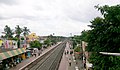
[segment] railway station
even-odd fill
[[[0,0],[0,70],[120,70],[120,0]]]

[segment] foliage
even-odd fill
[[[14,34],[12,29],[7,25],[6,25],[4,29],[5,35],[6,38],[9,39],[13,38],[12,34],[13,35]]]
[[[16,28],[15,26],[15,29],[16,37],[19,38],[21,33],[23,32],[22,27],[21,29],[19,25],[18,24]]]
[[[18,38],[14,37],[13,36],[12,40],[18,41]]]
[[[80,36],[76,35],[73,37],[72,38],[73,45],[73,49],[78,45],[76,44],[80,44],[81,43],[81,39]]]
[[[88,40],[89,44],[88,42],[89,46],[88,44],[89,47],[88,50],[91,51],[98,51],[96,52],[100,51],[115,52],[120,52],[120,43],[119,45],[120,41],[120,35],[119,37],[120,31],[120,21],[118,17],[120,16],[120,8],[119,10],[120,6],[119,5],[115,6],[112,6],[110,7],[106,5],[102,7],[98,7],[98,8],[101,12],[103,14],[104,18],[96,17],[98,18],[95,18],[92,22],[91,20],[92,25],[89,26],[93,29],[90,31],[90,34]],[[98,48],[100,49],[97,49]]]
[[[22,27],[21,29],[19,25],[18,24],[16,28],[15,26],[16,31],[15,29],[16,36],[18,39],[18,43],[17,44],[19,49],[20,45],[20,41],[19,37],[20,39],[20,35],[23,31],[22,32]]]
[[[84,29],[81,33],[80,38],[80,40],[87,42],[88,37],[89,33],[89,31],[87,30],[85,31]]]
[[[42,45],[39,41],[35,40],[36,41],[31,41],[30,43],[30,47],[35,48],[41,48],[42,46]]]
[[[52,39],[51,42],[52,44],[56,44],[58,42],[54,39]]]
[[[90,57],[89,61],[92,63],[93,63],[94,69],[95,70],[120,70],[120,65],[119,60],[120,62],[120,57],[118,56],[116,56],[104,55],[97,53],[99,52],[93,52],[91,56]]]
[[[5,38],[5,36],[1,35],[1,38]]]
[[[44,42],[45,45],[50,46],[51,44],[51,40],[50,39],[46,39]]]
[[[62,40],[64,38],[60,36],[55,36],[51,35],[49,36],[48,37],[48,38],[45,42],[45,44],[49,45],[47,46],[52,45],[57,43],[57,42]]]
[[[84,30],[82,31],[80,37],[79,35],[75,35],[72,39],[73,39],[73,48],[77,48],[75,47],[79,44],[82,44],[82,41],[88,42],[87,41],[89,33],[89,31],[87,29],[86,31]]]
[[[75,39],[72,40],[73,44],[73,50],[77,45],[77,43]]]
[[[26,38],[26,34],[27,36],[30,32],[29,28],[28,30],[27,27],[24,27],[23,32],[23,34]]]
[[[74,49],[75,52],[81,52],[82,51],[80,46],[76,46]]]
[[[6,35],[5,36],[1,36],[1,38],[4,38],[17,41],[18,49],[20,46],[20,33],[21,35],[22,31],[25,37],[28,33],[29,35],[30,30],[29,32],[29,28],[28,30],[27,27],[24,27],[23,31],[21,27],[20,29],[20,26],[18,24],[15,28],[15,32],[14,32],[13,31],[7,24],[4,29],[4,32],[2,32]],[[17,35],[14,37],[13,38],[14,33]],[[24,38],[21,38],[21,40],[24,40]]]
[[[17,38],[17,45],[19,49],[20,47],[20,39]]]
[[[24,37],[22,37],[21,40],[24,40]]]
[[[108,56],[99,54],[99,52],[120,52],[120,35],[119,37],[120,31],[120,5],[113,6],[109,6],[105,5],[106,6],[95,6],[101,13],[103,15],[103,19],[102,17],[96,17],[95,19],[91,21],[92,25],[88,25],[90,26],[92,30],[89,30],[88,34],[89,33],[87,40],[88,44],[87,49],[88,51],[93,52],[90,57],[90,62],[92,62],[94,67],[94,70],[120,70],[120,65],[119,60],[120,62],[120,57],[116,56]]]
[[[79,45],[81,41],[81,37],[79,35],[75,35],[74,38],[75,42],[76,41]]]
[[[72,38],[75,45],[80,44],[81,44],[81,41],[83,41],[87,42],[88,37],[87,39],[89,32],[87,29],[86,31],[84,30],[82,31],[80,36],[78,35],[76,35]]]

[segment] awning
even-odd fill
[[[99,52],[100,54],[107,55],[119,56],[120,56],[120,53],[116,53],[104,52]]]
[[[6,59],[12,57],[23,53],[26,52],[25,48],[20,48],[15,50],[4,52],[0,53],[0,60]]]

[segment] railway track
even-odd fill
[[[33,62],[21,69],[22,70],[58,70],[59,64],[61,60],[63,52],[64,52],[66,41],[62,42],[62,43],[58,45],[54,48],[39,58]]]

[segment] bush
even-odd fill
[[[21,39],[22,40],[24,40],[23,36]]]
[[[42,45],[39,41],[35,40],[36,41],[31,41],[30,43],[30,47],[33,48],[41,48],[42,46]]]

